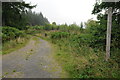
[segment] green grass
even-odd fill
[[[54,55],[56,60],[62,65],[63,69],[69,73],[70,77],[75,78],[120,78],[119,76],[120,72],[119,70],[120,70],[118,66],[118,63],[117,63],[113,60],[112,59],[107,62],[104,60],[104,52],[100,52],[100,51],[96,53],[95,54],[94,50],[86,46],[86,48],[84,45],[84,48],[86,49],[85,51],[82,46],[81,48],[81,52],[79,52],[82,54],[76,54],[76,53],[73,52],[73,53],[68,50],[68,51],[63,50],[62,48],[62,51],[58,45],[55,45],[54,47],[55,51],[55,55]],[[84,54],[84,53],[88,53],[85,55],[80,55],[83,54]],[[65,47],[66,46],[62,47],[65,48]],[[82,51],[83,53],[81,53]]]
[[[40,43],[40,41],[38,37],[35,36],[31,39],[35,40],[35,45],[39,43]]]
[[[2,51],[0,51],[0,56],[2,53]]]
[[[9,53],[17,50],[23,47],[29,42],[29,38],[20,38],[19,40],[15,39],[17,40],[13,40],[3,43],[2,46],[2,54],[5,55],[3,54],[8,54]]]

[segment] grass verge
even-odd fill
[[[30,36],[26,38],[18,38],[14,40],[9,41],[2,44],[2,55],[4,55],[19,49],[23,47],[29,42],[30,38]]]
[[[119,63],[118,63],[113,59],[111,58],[108,63],[107,61],[106,63],[105,58],[105,52],[101,51],[97,51],[97,52],[93,49],[87,46],[82,46],[76,49],[77,48],[70,48],[69,46],[65,46],[65,42],[60,46],[58,43],[54,44],[53,43],[54,52],[54,56],[56,60],[60,65],[61,63],[61,65],[65,71],[69,73],[69,78],[120,78],[119,76],[120,72]],[[119,52],[115,50],[114,54]]]

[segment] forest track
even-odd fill
[[[8,78],[63,78],[67,75],[66,74],[62,69],[60,65],[56,62],[52,55],[52,48],[50,44],[46,41],[42,39],[38,38],[38,42],[36,44],[36,41],[32,39],[29,42],[26,46],[18,50],[8,54],[2,56],[2,71],[3,77]]]

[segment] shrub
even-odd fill
[[[42,26],[34,26],[30,28],[33,28],[31,29],[38,30],[43,30],[44,27]]]
[[[53,39],[57,39],[66,38],[70,35],[69,34],[68,32],[55,32],[51,34],[51,38]]]
[[[2,27],[2,40],[3,42],[8,41],[14,39],[18,37],[24,37],[25,35],[25,33],[24,32],[12,27]]]

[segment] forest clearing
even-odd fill
[[[92,11],[91,12],[92,14],[97,15],[97,20],[89,19],[85,22],[80,22],[80,25],[74,23],[72,24],[58,24],[55,22],[50,23],[48,19],[44,17],[42,12],[38,13],[31,10],[36,7],[38,6],[29,4],[24,1],[25,2],[2,2],[2,27],[0,27],[1,32],[0,35],[2,38],[2,50],[0,54],[2,54],[2,78],[78,78],[82,79],[83,78],[87,79],[91,78],[112,79],[120,79],[120,24],[120,2],[104,2],[100,3],[96,1],[96,2]],[[111,17],[110,19],[109,11],[110,7],[112,9],[111,12]],[[103,11],[101,10],[108,10],[108,13],[102,13]],[[107,27],[111,26],[112,27],[111,31],[109,32],[110,29]],[[112,33],[108,35],[107,33]]]

